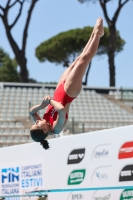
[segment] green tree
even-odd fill
[[[58,64],[62,64],[64,67],[68,67],[73,60],[79,55],[86,44],[92,32],[93,28],[91,27],[84,27],[83,29],[77,28],[79,29],[72,30],[66,31],[68,32],[63,32],[45,41],[39,45],[36,49],[36,56],[39,60],[40,62],[44,62],[48,60],[50,62]],[[101,38],[98,51],[97,50],[97,55],[101,55],[106,54],[108,53],[109,39],[109,29],[105,27],[105,33],[104,37]],[[116,37],[117,38],[115,52],[117,53],[121,51],[122,50],[125,43],[120,37],[119,32],[117,32]],[[87,79],[90,67],[90,64],[86,73],[84,86],[85,85],[87,85]]]
[[[4,51],[1,47],[0,49],[0,82],[20,82],[20,76],[18,72],[17,71],[17,61],[16,63],[15,59],[11,59],[7,53],[5,52]]]
[[[22,47],[20,48],[12,34],[12,30],[18,21],[21,15],[23,8],[24,4],[26,1],[27,0],[6,0],[7,3],[6,4],[4,8],[1,4],[0,7],[0,18],[1,18],[5,28],[6,32],[7,38],[13,51],[18,64],[20,66],[20,70],[21,82],[28,82],[28,77],[27,62],[25,50],[26,50],[27,39],[28,33],[28,29],[30,22],[32,13],[36,3],[39,0],[33,0],[27,1],[30,5],[28,10],[25,24],[22,37]],[[18,13],[16,13],[16,16],[11,25],[9,22],[8,15],[12,8],[13,8],[18,5],[19,5]]]
[[[131,0],[118,0],[118,5],[116,9],[112,18],[112,20],[109,16],[109,14],[107,8],[107,3],[108,3],[114,0],[77,0],[82,3],[89,2],[95,3],[99,2],[100,5],[102,9],[104,16],[109,28],[109,40],[108,53],[107,51],[108,57],[109,68],[110,76],[110,86],[115,86],[115,54],[117,46],[117,36],[116,23],[121,10],[126,3],[130,1]]]

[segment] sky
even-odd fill
[[[107,27],[107,24],[105,19],[101,8],[98,2],[94,4],[92,3],[86,3],[82,4],[77,1],[79,0],[39,0],[36,5],[33,12],[28,31],[28,37],[26,49],[26,56],[28,61],[27,66],[29,72],[29,76],[39,82],[58,82],[59,78],[66,69],[61,65],[56,65],[53,63],[48,62],[40,63],[35,54],[35,50],[38,45],[44,41],[62,32],[67,31],[71,29],[82,28],[86,26],[94,26],[96,21],[99,16],[103,18],[104,22],[104,26]],[[116,87],[133,88],[133,27],[132,23],[133,17],[133,1],[130,0],[122,9],[118,18],[116,25],[117,30],[120,32],[120,36],[124,39],[126,43],[124,47],[123,51],[116,55],[115,59],[116,73]],[[93,87],[109,87],[109,74],[108,59],[107,55],[105,55],[101,57],[95,56],[92,60],[92,64],[88,79],[88,86]],[[21,48],[22,33],[25,22],[30,1],[26,1],[24,7],[21,17],[16,25],[12,31],[13,36]],[[0,18],[0,46],[9,54],[11,58],[15,58],[12,50],[7,39],[4,27],[2,22]],[[111,19],[117,7],[118,0],[112,0],[108,5],[108,11]],[[11,23],[15,17],[19,8],[17,5],[9,14],[9,22]],[[4,6],[7,0],[1,0],[0,4]]]

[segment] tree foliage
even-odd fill
[[[7,53],[1,48],[0,49],[0,82],[20,82],[20,75],[17,70],[17,61],[16,63],[15,59],[11,59]]]
[[[26,52],[25,54],[27,41],[28,33],[28,29],[30,22],[32,13],[34,9],[35,5],[38,0],[33,0],[27,1],[30,4],[25,23],[24,29],[22,35],[22,45],[20,48],[19,46],[17,43],[17,42],[13,36],[12,31],[13,27],[15,26],[19,19],[21,15],[23,10],[24,4],[26,1],[27,0],[6,0],[6,4],[4,8],[1,4],[0,7],[0,18],[1,18],[6,31],[7,38],[13,51],[18,64],[20,67],[20,72],[21,82],[28,82],[28,76],[27,63]],[[8,17],[10,11],[17,5],[19,5],[18,13],[17,11],[13,22],[10,25]]]
[[[80,54],[82,50],[85,46],[92,32],[93,28],[91,27],[86,27],[82,29],[79,28],[74,30],[70,30],[66,32],[63,32],[59,34],[40,44],[36,49],[36,55],[40,62],[44,62],[47,60],[51,62],[53,62],[57,64],[61,64],[65,67],[68,67],[76,57]],[[99,48],[96,55],[100,55],[107,54],[108,50],[109,42],[109,32],[108,28],[105,28],[105,34],[103,38],[101,38]],[[117,32],[117,40],[116,53],[120,52],[122,50],[125,43],[120,37],[119,32]],[[87,85],[89,71],[91,66],[91,62],[90,62],[85,75],[85,81],[82,82],[83,85]]]
[[[63,32],[45,41],[39,45],[36,49],[36,55],[40,62],[44,62],[47,60],[51,62],[53,62],[57,64],[61,64],[65,67],[68,67],[69,65],[82,50],[86,44],[92,32],[93,28],[91,27],[84,27],[83,29],[77,28],[79,29],[70,30],[66,32]],[[97,50],[97,55],[100,55],[107,54],[108,50],[109,42],[109,32],[108,28],[105,28],[105,33],[104,37],[101,38],[98,51]],[[115,51],[117,53],[124,49],[123,48],[123,47],[125,43],[123,39],[120,36],[118,31],[117,33],[117,43]]]

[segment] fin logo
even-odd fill
[[[83,159],[85,155],[85,148],[81,148],[83,149],[76,149],[72,151],[71,152],[68,157],[67,165],[68,164],[76,164],[80,163]]]
[[[4,168],[0,171],[2,172],[1,177],[2,184],[9,183],[14,183],[19,182],[19,167],[15,167],[17,168]]]
[[[121,171],[119,177],[119,182],[128,181],[133,181],[133,165],[128,165],[124,167]]]
[[[119,151],[118,158],[119,159],[133,158],[133,141],[129,141],[131,142],[127,142],[122,145]]]

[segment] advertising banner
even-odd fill
[[[56,200],[54,199],[69,200],[85,199],[94,200],[122,200],[133,199],[133,189],[126,188],[129,186],[133,186],[133,126],[126,126],[117,128],[92,132],[93,133],[86,133],[58,138],[49,140],[50,148],[49,150],[44,150],[40,144],[35,142],[27,144],[2,148],[0,150],[0,195],[25,194],[29,192],[39,190],[70,189],[70,192],[50,193],[49,192],[47,200]],[[74,189],[83,188],[88,188],[93,190],[85,191],[74,191]],[[24,200],[28,199],[28,197],[23,197]],[[116,188],[111,190],[111,187]]]

